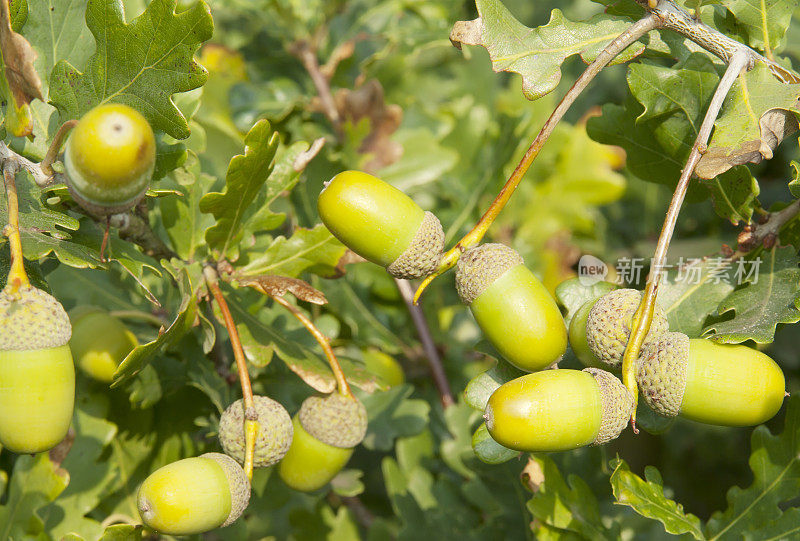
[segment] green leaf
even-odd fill
[[[503,384],[525,374],[524,372],[503,361],[498,361],[492,368],[487,371],[482,373],[470,380],[464,392],[464,397],[467,404],[482,412],[484,411],[492,393]]]
[[[99,541],[141,541],[143,533],[143,526],[139,525],[134,526],[125,524],[120,524],[107,527]]]
[[[609,282],[600,281],[589,285],[584,285],[580,278],[572,278],[562,282],[556,287],[555,296],[559,303],[567,309],[567,314],[565,318],[565,322],[568,327],[572,318],[577,310],[585,303],[591,300],[596,299],[615,289],[617,286]],[[585,260],[580,260],[579,265]]]
[[[797,129],[797,115],[800,109],[797,102],[800,97],[800,84],[786,84],[778,81],[764,64],[758,63],[753,69],[740,75],[729,92],[718,117],[708,148],[698,163],[695,173],[701,178],[708,179],[716,176],[736,165],[752,162],[757,163],[765,159],[771,159],[775,148],[785,136]]]
[[[454,43],[483,46],[488,50],[492,60],[493,68],[496,72],[505,71],[519,73],[523,79],[523,92],[528,99],[533,100],[547,94],[556,88],[561,78],[561,65],[567,57],[578,54],[587,63],[593,61],[602,49],[631,25],[628,20],[601,14],[595,16],[585,22],[574,22],[566,19],[560,10],[554,9],[547,25],[531,29],[519,22],[499,0],[477,0],[476,4],[480,17],[472,21],[459,21],[454,27],[450,37]],[[625,62],[642,53],[645,47],[640,43],[634,43],[613,60],[614,64]]]
[[[617,503],[628,506],[638,513],[646,517],[660,521],[664,526],[666,532],[677,535],[688,533],[700,541],[704,539],[701,522],[695,515],[685,513],[682,506],[664,495],[663,483],[661,476],[656,468],[649,466],[645,469],[645,480],[631,472],[625,461],[619,459],[612,466],[614,470],[610,479],[613,493]]]
[[[730,293],[719,305],[718,312],[730,319],[710,324],[703,332],[713,340],[723,343],[740,343],[751,339],[760,344],[769,343],[773,341],[776,328],[779,323],[794,323],[800,321],[800,297],[797,292],[800,287],[800,268],[798,268],[798,257],[794,248],[789,246],[781,248],[775,247],[762,253],[759,258],[760,263],[744,286]]]
[[[29,539],[42,539],[44,535],[44,524],[38,513],[45,506],[56,499],[64,490],[70,481],[69,474],[50,461],[47,453],[41,453],[34,456],[28,455],[17,457],[9,485],[8,497],[5,505],[0,507],[0,540]]]
[[[746,37],[746,43],[752,47],[763,50],[777,48],[783,39],[789,26],[793,12],[798,5],[798,0],[719,0],[719,2],[735,16],[737,23],[737,30]]]
[[[794,499],[800,490],[800,397],[792,396],[789,401],[783,432],[779,435],[774,435],[764,426],[757,427],[751,437],[751,454],[749,463],[755,481],[747,488],[732,487],[727,494],[728,508],[723,512],[714,513],[706,526],[709,539],[717,540],[740,539],[745,536],[755,539],[768,539],[761,532],[773,530],[792,532],[797,530],[797,523],[787,524],[788,519],[797,517],[796,509],[784,514],[782,504]],[[779,535],[770,539],[787,539],[797,537],[793,534],[783,537]]]
[[[324,225],[320,224],[311,229],[297,228],[290,238],[277,237],[261,255],[240,268],[237,274],[242,276],[267,274],[291,277],[297,277],[303,272],[310,269],[323,276],[331,276],[335,274],[335,268],[346,251],[345,247],[334,237]]]
[[[473,435],[471,443],[475,454],[482,462],[494,465],[501,464],[519,456],[520,452],[515,450],[509,449],[501,445],[494,440],[489,433],[485,423],[481,423]]]
[[[203,85],[207,78],[207,71],[192,58],[202,42],[209,40],[213,32],[213,23],[208,6],[201,0],[179,13],[175,13],[176,0],[152,0],[143,14],[127,24],[125,20],[122,2],[118,0],[89,0],[86,10],[86,24],[96,40],[96,52],[88,61],[85,72],[81,73],[66,60],[60,60],[53,69],[50,78],[50,98],[61,114],[62,120],[78,118],[98,104],[109,102],[124,103],[140,111],[156,130],[160,130],[179,140],[190,136],[187,121],[172,101],[171,96],[176,93],[188,91]]]
[[[279,145],[279,134],[272,130],[268,121],[260,119],[246,135],[244,154],[235,156],[231,159],[226,176],[226,187],[224,193],[214,192],[204,195],[200,200],[199,207],[202,212],[213,214],[217,223],[206,231],[206,240],[210,247],[220,252],[220,257],[225,257],[231,249],[230,259],[235,260],[238,256],[238,243],[242,236],[242,224],[253,211],[252,204],[258,193],[271,175],[274,165],[273,161]]]
[[[369,422],[367,434],[362,443],[368,450],[391,451],[395,438],[406,437],[418,434],[427,426],[430,409],[429,404],[423,400],[407,398],[413,393],[413,387],[407,384],[403,384],[382,392],[377,392],[361,398],[367,410]]]
[[[714,207],[715,212],[722,218],[728,220],[735,226],[740,222],[750,223],[753,214],[754,208],[758,203],[757,198],[760,192],[760,188],[758,182],[746,166],[738,166],[725,173],[707,181],[703,184],[709,189]]]

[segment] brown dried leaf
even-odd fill
[[[319,305],[323,305],[328,302],[324,294],[303,280],[281,276],[269,275],[260,275],[256,276],[250,276],[236,277],[239,284],[253,288],[267,295],[274,296],[282,296],[287,292],[291,293],[300,300]]]
[[[346,89],[339,89],[334,96],[334,101],[341,118],[356,124],[364,118],[369,118],[371,131],[363,141],[359,149],[359,153],[372,155],[371,159],[362,167],[366,170],[374,172],[395,162],[401,157],[403,150],[402,145],[391,140],[391,135],[399,128],[403,115],[403,111],[398,105],[385,103],[383,88],[377,80],[371,79],[354,90]]]
[[[457,21],[454,25],[450,35],[450,42],[461,51],[462,44],[473,45],[482,45],[483,22],[481,17],[470,21]]]
[[[0,48],[5,66],[5,76],[18,108],[36,98],[43,100],[42,91],[42,83],[34,67],[34,63],[37,54],[25,38],[12,30],[11,25],[9,5],[7,0],[0,0]]]
[[[524,487],[534,494],[538,492],[540,487],[545,482],[545,477],[543,469],[540,463],[534,457],[529,457],[527,462],[520,475],[521,480]]]

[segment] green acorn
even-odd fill
[[[586,340],[590,350],[597,360],[607,368],[617,369],[621,367],[622,359],[630,336],[634,315],[642,299],[642,292],[632,289],[620,289],[609,292],[596,301],[589,312],[586,323]],[[651,343],[657,340],[668,331],[668,323],[663,309],[656,304],[650,328],[643,345]]]
[[[642,395],[648,406],[661,415],[671,417],[678,415],[697,422],[727,426],[751,426],[765,422],[779,411],[785,396],[785,379],[780,367],[768,356],[754,349],[739,345],[726,345],[703,339],[690,339],[684,333],[670,332],[642,349],[636,372],[636,379]]]
[[[351,457],[353,450],[365,437],[367,426],[367,414],[363,404],[354,397],[335,393],[324,396],[312,396],[304,401],[298,413],[293,420],[294,435],[290,449],[279,465],[279,475],[288,486],[299,491],[313,491],[326,485],[345,465]]]
[[[246,508],[250,497],[250,483],[241,466],[229,456],[219,453],[208,453],[197,457],[187,458],[165,465],[148,476],[140,487],[137,498],[138,511],[145,525],[157,532],[169,535],[189,535],[201,533],[229,525],[238,519]]]
[[[36,453],[51,449],[66,436],[71,421],[75,397],[75,375],[73,361],[68,343],[71,335],[70,321],[61,304],[49,294],[32,286],[24,286],[16,290],[8,285],[0,294],[0,396],[0,444],[16,453]]]
[[[525,452],[558,451],[573,449],[589,445],[599,445],[615,439],[625,427],[633,411],[633,399],[630,393],[618,379],[608,372],[594,368],[587,368],[582,371],[567,369],[547,370],[525,375],[503,384],[490,396],[484,415],[489,433],[496,442],[505,447]]]
[[[595,298],[583,303],[571,320],[568,331],[568,335],[569,343],[574,354],[585,366],[589,367],[602,368],[604,365],[596,357],[589,346],[586,334],[586,325],[589,314],[597,298]]]
[[[256,438],[253,466],[257,468],[270,466],[280,461],[288,451],[292,441],[293,434],[292,421],[287,411],[280,403],[265,396],[254,395],[253,399],[258,418],[259,429]],[[240,464],[244,464],[245,446],[244,421],[245,415],[243,399],[239,399],[228,407],[221,416],[219,427],[219,439],[225,453],[237,460]]]
[[[333,235],[354,252],[368,260],[386,268],[394,277],[411,279],[426,276],[438,268],[444,245],[444,233],[440,222],[432,213],[423,211],[416,203],[402,192],[389,184],[371,175],[356,171],[344,171],[327,182],[318,199],[318,212],[323,222]]]
[[[110,383],[118,366],[138,344],[136,337],[120,320],[101,308],[86,306],[80,306],[70,312],[73,329],[70,345],[76,364],[84,373],[101,382]]]
[[[485,244],[467,250],[459,259],[456,276],[456,286],[461,300],[468,305],[476,321],[487,338],[505,359],[515,366],[526,371],[534,371],[544,369],[560,359],[566,350],[567,332],[563,319],[555,301],[544,286],[523,263],[521,256],[511,248],[501,244]]]

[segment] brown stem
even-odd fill
[[[60,126],[51,143],[44,158],[40,164],[41,169],[46,175],[51,176],[55,174],[52,168],[52,163],[56,160],[62,146],[64,140],[67,135],[77,124],[78,120],[73,119],[65,122]]]
[[[425,288],[437,277],[454,266],[463,252],[470,247],[479,243],[498,215],[508,202],[527,171],[564,115],[597,74],[621,52],[645,34],[661,25],[661,20],[655,15],[649,14],[633,24],[604,48],[575,82],[547,120],[519,163],[497,196],[478,222],[456,245],[445,253],[436,272],[425,278],[416,291],[413,300],[416,305]]]
[[[136,244],[142,248],[145,254],[157,259],[170,259],[178,255],[166,245],[155,233],[150,226],[146,219],[136,214],[128,213],[111,215],[109,218],[111,226],[115,227],[119,235],[122,239]]]
[[[15,179],[16,173],[16,166],[10,162],[6,162],[3,167],[3,175],[8,207],[8,223],[3,232],[9,240],[11,256],[11,264],[6,286],[10,286],[13,292],[21,287],[28,286],[30,283],[25,269],[19,225],[19,211],[18,196]]]
[[[254,405],[253,393],[245,356],[237,328],[225,298],[219,286],[217,273],[212,266],[205,266],[203,272],[208,288],[221,311],[235,357],[241,385],[245,412],[244,431],[246,440],[244,469],[249,479],[252,479],[255,438],[258,431],[258,417]]]
[[[421,308],[413,302],[414,289],[408,281],[395,278],[395,282],[408,309],[413,321],[426,355],[433,380],[437,388],[442,406],[446,409],[454,404],[454,399],[443,366],[442,362],[437,350],[424,314]]]
[[[293,314],[306,328],[320,345],[324,352],[337,383],[338,392],[344,396],[352,396],[352,392],[339,363],[331,347],[327,337],[317,328],[311,320],[296,307],[280,296],[267,293],[271,298],[283,306]]]
[[[635,362],[639,355],[639,351],[649,330],[655,308],[659,282],[664,271],[667,253],[681,207],[685,197],[691,177],[698,162],[705,151],[714,125],[722,105],[734,82],[741,72],[750,65],[751,58],[747,49],[743,48],[731,57],[730,63],[713,96],[673,195],[657,244],[642,301],[637,311],[630,337],[623,359],[622,375],[624,383],[633,396],[635,405],[638,400],[638,390],[635,378]],[[635,407],[632,417],[632,425],[635,432]]]
[[[744,255],[763,244],[766,239],[771,238],[775,239],[784,225],[796,218],[800,212],[800,199],[797,199],[782,210],[766,214],[766,221],[752,226],[747,229],[740,235],[738,248],[731,259],[735,259]]]
[[[291,46],[291,52],[298,57],[311,78],[320,100],[325,115],[331,123],[336,133],[339,138],[343,137],[342,123],[340,115],[335,103],[328,79],[323,72],[318,60],[316,50],[306,41],[301,41]]]

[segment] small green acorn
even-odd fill
[[[0,294],[0,397],[0,444],[16,453],[36,453],[51,449],[65,437],[70,426],[75,400],[75,371],[68,342],[71,334],[70,321],[61,304],[49,294],[32,286],[25,286],[15,289],[8,285]]]
[[[615,439],[625,427],[633,411],[633,399],[630,393],[616,377],[605,371],[594,368],[587,368],[581,371],[566,369],[547,370],[525,375],[503,384],[489,397],[484,416],[489,433],[496,442],[507,448],[527,452],[558,451],[573,449],[589,445],[599,445]]]
[[[378,376],[382,382],[391,387],[403,384],[405,381],[405,374],[402,367],[398,361],[391,356],[377,349],[368,349],[363,351],[362,357],[366,368],[370,373]]]
[[[596,357],[589,346],[586,334],[586,325],[589,314],[594,304],[599,297],[584,302],[570,321],[568,332],[569,343],[574,354],[585,366],[589,367],[602,368],[604,365]]]
[[[280,403],[265,396],[254,395],[254,404],[258,419],[259,428],[256,438],[253,466],[257,468],[270,466],[280,461],[288,451],[292,441],[293,433],[292,420],[285,408]],[[228,407],[223,413],[220,419],[219,430],[219,439],[225,453],[237,460],[240,464],[244,464],[245,444],[244,424],[245,416],[244,401],[239,399]]]
[[[96,107],[84,114],[70,134],[65,147],[64,164],[68,187],[75,201],[91,213],[102,216],[126,211],[144,197],[152,176],[155,164],[156,144],[152,128],[144,117],[132,107],[116,103],[107,103]]]
[[[440,222],[432,213],[423,211],[415,202],[401,191],[387,183],[371,175],[356,171],[344,171],[327,182],[318,199],[318,212],[323,222],[333,235],[354,252],[368,260],[386,268],[394,277],[410,279],[426,276],[438,268],[444,246],[444,233]]]
[[[296,490],[308,492],[316,490],[327,484],[345,465],[351,457],[353,450],[365,437],[367,426],[367,414],[363,404],[354,397],[335,393],[325,396],[312,396],[304,401],[298,413],[293,419],[294,435],[290,449],[279,464],[279,474],[284,483]]]
[[[229,525],[239,518],[247,506],[250,498],[250,483],[241,466],[229,456],[221,453],[207,453],[197,457],[187,458],[165,465],[148,476],[139,489],[137,499],[138,510],[144,524],[158,533],[170,535],[189,535],[201,533]]]
[[[586,323],[586,340],[590,350],[597,360],[607,368],[617,369],[621,366],[624,353],[630,336],[634,315],[642,299],[642,292],[632,289],[618,289],[605,294],[596,301],[589,312]],[[649,331],[643,345],[651,343],[659,338],[668,331],[668,324],[666,316],[662,308],[656,304]]]
[[[84,373],[101,382],[110,383],[118,366],[133,349],[139,344],[135,336],[120,320],[101,308],[86,306],[80,306],[70,312],[73,331],[70,346],[76,364]]]
[[[636,379],[644,400],[655,412],[668,417],[680,416],[697,422],[727,426],[750,426],[762,423],[773,417],[779,410],[785,398],[785,378],[779,366],[766,354],[745,346],[720,344],[704,339],[690,339],[684,333],[670,332],[643,348],[637,364]]]
[[[511,248],[504,245],[491,243],[469,249],[461,256],[457,264],[456,285],[461,300],[468,305],[476,321],[487,338],[504,358],[515,366],[526,371],[534,371],[546,368],[558,360],[564,354],[567,344],[567,331],[561,314],[555,301],[544,286],[523,263],[521,256]]]

